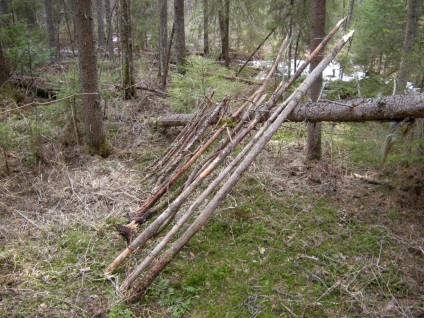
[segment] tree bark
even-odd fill
[[[69,42],[70,42],[73,55],[74,56],[76,56],[74,46],[74,38],[72,34],[71,27],[68,17],[68,14],[70,14],[70,12],[68,12],[66,2],[65,0],[62,1],[66,26],[69,37]],[[74,32],[76,28],[75,22],[75,19],[72,19],[73,27]],[[74,6],[75,8],[75,3]],[[75,31],[74,33],[76,33]]]
[[[95,51],[94,28],[93,24],[92,7],[91,1],[81,0],[75,0],[75,24],[78,36],[77,37],[80,78],[83,95],[82,94],[85,134],[85,141],[90,151],[105,156],[105,136],[98,84],[97,71],[97,63]]]
[[[96,0],[96,8],[97,28],[97,32],[98,48],[102,49],[103,53],[106,47],[106,37],[105,33],[104,12],[105,10],[104,5],[104,1],[102,0]]]
[[[10,13],[9,6],[9,0],[0,0],[0,15],[5,15]],[[1,24],[5,24],[6,21],[0,21]]]
[[[398,86],[401,91],[405,90],[407,83],[408,75],[409,71],[408,60],[409,59],[408,55],[412,49],[413,44],[417,27],[418,16],[419,12],[419,4],[420,0],[409,0],[408,17],[404,35],[404,41],[402,51],[402,56],[398,76]],[[393,142],[393,138],[396,134],[399,129],[400,121],[395,121],[390,124],[389,130],[383,150],[382,160],[384,163],[388,155]]]
[[[225,65],[228,69],[230,60],[229,57],[229,32],[230,10],[230,0],[223,0],[222,7],[218,12],[219,26],[220,30],[221,42],[221,59],[225,59]]]
[[[158,0],[159,14],[159,78],[164,76],[167,60],[168,35],[168,0]],[[161,81],[163,82],[163,77]]]
[[[325,22],[326,0],[312,0],[311,7],[311,21],[310,44],[310,52],[312,52],[325,35]],[[308,123],[307,128],[307,143],[306,156],[307,160],[319,160],[321,157],[321,135],[322,125],[319,121],[314,123]],[[317,101],[319,98],[322,86],[322,75],[317,78],[317,79],[308,92],[309,98],[313,101]],[[323,58],[319,56],[310,63],[310,72],[321,62]]]
[[[2,41],[0,40],[0,87],[2,87],[8,79],[10,76],[9,64],[8,63],[5,55]],[[10,19],[6,18],[3,17],[8,14],[9,14],[9,8],[8,1],[6,0],[0,0],[0,15],[4,16],[0,18],[0,28],[10,23]]]
[[[114,59],[114,52],[113,35],[112,20],[113,13],[111,9],[111,7],[110,0],[104,0],[105,2],[106,25],[106,43],[109,59]]]
[[[408,16],[406,28],[405,27],[404,41],[402,51],[402,57],[398,77],[398,83],[400,88],[403,89],[406,87],[408,75],[408,54],[412,49],[415,37],[417,26],[419,12],[419,8],[420,0],[409,0]]]
[[[56,24],[54,16],[54,4],[53,0],[44,0],[45,10],[46,19],[46,23],[48,39],[48,48],[52,50],[57,49],[57,41]]]
[[[352,122],[375,121],[383,121],[402,120],[406,118],[424,118],[424,94],[413,94],[409,95],[397,95],[371,99],[367,99],[361,98],[343,102],[322,101],[318,102],[311,102],[298,105],[288,117],[287,120],[293,122],[310,122],[312,123],[325,121],[328,122]],[[177,114],[160,117],[152,122],[152,124],[160,127],[183,126],[189,123],[194,114]],[[267,116],[263,116],[263,120],[266,120]],[[218,123],[215,121],[210,124]]]
[[[184,73],[183,67],[185,63],[186,48],[185,43],[185,33],[184,10],[184,0],[174,0],[174,15],[175,37],[176,63],[178,68],[178,72]]]
[[[1,88],[8,79],[10,75],[9,72],[9,66],[4,53],[3,46],[2,42],[0,40],[0,86]]]
[[[209,54],[209,5],[208,0],[203,0],[203,43],[204,51],[203,49],[204,55],[206,58]]]
[[[134,76],[133,53],[132,46],[131,23],[130,10],[131,4],[130,0],[120,0],[121,8],[121,40],[122,44],[123,66],[123,77],[124,99],[130,99],[134,97],[136,92],[136,88],[134,85]]]

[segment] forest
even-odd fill
[[[0,317],[424,317],[424,38],[424,3],[417,0],[0,0]]]

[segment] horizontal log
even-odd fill
[[[311,102],[299,105],[294,110],[288,117],[288,121],[295,122],[320,122],[324,121],[333,122],[388,121],[401,120],[405,118],[424,118],[424,94],[410,94],[408,95],[398,95],[375,98],[363,98],[340,102],[330,101]],[[193,114],[174,114],[157,118],[152,124],[160,127],[183,126],[187,124],[193,116]]]
[[[15,87],[24,88],[24,89],[32,91],[35,96],[40,97],[46,99],[56,99],[58,91],[50,87],[46,86],[42,79],[28,76],[23,76],[13,75],[9,80]]]

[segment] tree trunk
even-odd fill
[[[53,0],[44,0],[45,10],[46,19],[46,23],[48,39],[48,48],[52,50],[58,49],[57,48],[57,39],[56,28],[56,24],[54,16],[54,6],[53,8],[54,3]]]
[[[96,0],[96,6],[97,28],[97,32],[98,48],[100,48],[103,52],[101,53],[104,53],[106,46],[105,26],[104,19],[104,4],[103,0]]]
[[[203,37],[204,55],[206,58],[209,54],[209,5],[208,0],[203,0]]]
[[[311,21],[310,44],[310,52],[312,52],[325,35],[325,24],[326,0],[312,0],[311,7]],[[306,156],[307,160],[319,160],[321,157],[321,135],[322,125],[319,121],[315,123],[308,123],[307,128],[307,143]],[[322,75],[320,75],[310,89],[308,93],[309,98],[313,101],[317,101],[319,98],[322,86]],[[322,58],[319,56],[310,63],[310,72],[321,62]]]
[[[355,0],[350,0],[349,3],[348,11],[347,16],[347,21],[345,25],[345,31],[351,24],[353,15],[354,7]]]
[[[229,22],[230,0],[223,0],[222,7],[218,12],[219,24],[221,40],[221,59],[225,59],[225,66],[229,68]]]
[[[74,39],[72,34],[71,27],[69,22],[68,15],[69,14],[67,10],[66,1],[62,0],[63,7],[65,20],[66,26],[68,32],[69,38],[69,43],[70,41],[72,51],[74,56],[76,56],[74,48]],[[76,27],[75,23],[75,19],[72,19],[74,32]]]
[[[102,114],[98,84],[97,71],[97,64],[95,51],[94,28],[93,24],[92,7],[91,1],[81,0],[75,0],[75,23],[78,36],[77,37],[80,78],[83,96],[82,96],[85,131],[85,142],[91,152],[105,156],[105,134],[103,124]]]
[[[5,15],[10,13],[9,6],[9,1],[7,0],[0,0],[0,15]]]
[[[413,44],[417,27],[418,16],[419,10],[419,4],[420,0],[409,0],[408,17],[407,24],[405,30],[404,37],[404,41],[402,51],[402,55],[398,77],[398,86],[401,91],[405,90],[407,84],[408,74],[409,73],[408,66],[408,55],[412,49]],[[390,124],[389,130],[383,150],[382,162],[385,161],[389,152],[393,142],[393,138],[396,134],[399,129],[400,121],[395,121]]]
[[[293,122],[310,122],[312,123],[324,121],[333,122],[352,122],[375,121],[390,121],[394,119],[402,120],[406,118],[417,118],[424,117],[424,94],[411,94],[409,95],[397,95],[371,99],[365,99],[361,98],[342,102],[311,102],[304,104],[298,105],[288,117],[287,120]],[[174,114],[160,117],[151,123],[160,127],[183,126],[189,123],[193,119],[194,114]],[[263,116],[262,120],[266,120],[268,116]],[[216,124],[216,121],[212,121],[211,124]]]
[[[110,0],[104,0],[105,4],[106,24],[106,28],[107,32],[106,37],[106,42],[107,50],[109,58],[113,60],[114,56],[113,32],[112,24],[113,18],[112,20],[113,13],[111,9],[111,7]]]
[[[167,60],[168,34],[168,0],[158,0],[159,14],[159,78],[164,76]],[[162,81],[163,83],[163,77]]]
[[[9,65],[6,59],[2,42],[0,38],[0,86],[1,88],[8,79],[10,75]],[[9,8],[8,1],[6,0],[0,0],[0,28],[10,23],[10,19],[3,17],[8,14],[9,14]]]
[[[186,52],[185,41],[185,34],[184,11],[184,0],[174,0],[174,15],[175,37],[176,63],[177,63],[178,70],[180,73],[184,73],[183,67],[185,63],[185,56]]]
[[[398,77],[398,84],[401,89],[403,89],[406,87],[408,76],[408,54],[412,49],[416,32],[419,12],[419,8],[420,0],[409,0],[408,17],[407,24],[405,29],[404,40],[402,51],[402,57]]]
[[[36,8],[34,8],[31,6],[26,6],[23,13],[22,19],[25,20],[30,29],[35,29],[37,25],[36,14]]]
[[[134,72],[133,59],[132,40],[131,31],[130,4],[130,0],[121,0],[121,41],[122,45],[123,67],[123,77],[124,99],[130,99],[134,97],[136,92],[136,88],[134,85]]]
[[[9,67],[6,58],[4,54],[2,42],[0,40],[0,86],[1,88],[8,79],[10,75],[9,72]]]

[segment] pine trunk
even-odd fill
[[[164,75],[167,61],[168,31],[168,9],[167,0],[158,0],[159,12],[159,77],[162,77]]]
[[[403,49],[402,50],[402,56],[398,77],[399,88],[403,89],[406,87],[408,76],[408,54],[412,49],[416,32],[419,12],[419,8],[420,0],[410,0],[409,3],[407,24],[405,29]]]
[[[104,4],[103,0],[96,0],[96,10],[97,16],[96,14],[97,20],[97,30],[98,48],[102,49],[104,52],[106,45],[105,24],[104,21]]]
[[[75,26],[78,34],[77,39],[80,75],[80,79],[82,88],[82,95],[85,132],[85,141],[90,151],[99,154],[104,155],[105,135],[103,124],[102,114],[98,84],[97,71],[97,64],[95,50],[94,30],[92,12],[92,6],[91,1],[81,0],[75,0]]]
[[[48,41],[48,48],[52,50],[57,48],[57,39],[56,26],[54,17],[54,13],[53,0],[44,0],[46,18],[46,22]]]
[[[134,84],[134,72],[133,59],[132,42],[131,29],[130,6],[130,0],[121,0],[121,39],[122,45],[123,67],[123,77],[124,99],[130,99],[134,97],[136,92],[136,88]]]
[[[224,7],[218,11],[219,24],[221,40],[221,59],[224,59],[226,68],[227,67],[229,67],[229,61],[230,63],[229,54],[229,32],[230,10],[230,0],[224,0],[222,6]]]
[[[320,42],[325,35],[325,22],[326,0],[312,0],[311,7],[311,21],[310,44],[310,52],[312,52]],[[306,153],[307,160],[319,160],[321,157],[321,135],[322,125],[319,121],[315,123],[308,123],[307,128],[307,155]],[[322,74],[316,80],[309,90],[308,95],[312,101],[317,101],[319,98],[322,86]],[[310,63],[310,73],[322,60],[322,56],[319,56]]]
[[[2,87],[4,83],[8,80],[9,76],[9,67],[6,59],[4,54],[2,42],[0,40],[0,87]]]
[[[330,122],[352,122],[375,121],[390,121],[394,119],[401,120],[408,118],[417,118],[424,117],[424,94],[409,94],[407,95],[395,95],[372,99],[366,99],[362,98],[341,102],[333,102],[329,101],[323,102],[311,102],[297,106],[288,117],[287,120],[291,122],[309,122],[313,123],[325,121]],[[193,118],[194,114],[176,114],[159,117],[153,124],[160,127],[183,126],[188,124]],[[268,116],[263,116],[261,120],[266,120]],[[218,124],[216,120],[210,124]]]
[[[185,54],[186,49],[185,44],[185,33],[184,10],[184,0],[174,0],[174,15],[175,35],[175,39],[176,61],[179,73],[185,73],[182,67],[185,63]]]
[[[206,58],[209,54],[209,7],[208,0],[204,0],[203,3],[203,37],[204,55]]]
[[[106,24],[106,28],[107,32],[106,37],[106,42],[107,50],[109,58],[113,60],[114,56],[113,34],[112,21],[112,13],[111,9],[110,0],[104,0],[105,4]]]

